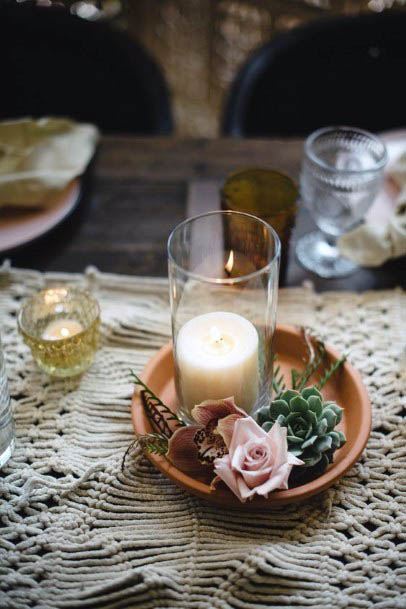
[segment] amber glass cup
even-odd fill
[[[281,253],[280,284],[283,285],[286,278],[290,237],[294,226],[297,209],[298,189],[292,179],[282,173],[272,170],[256,168],[249,168],[231,174],[227,179],[221,191],[221,205],[223,210],[235,211],[248,213],[258,217],[271,225],[278,235],[281,242]]]

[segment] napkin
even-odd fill
[[[82,173],[92,156],[100,134],[95,126],[88,124],[80,124],[68,119],[60,118],[45,118],[37,119],[25,118],[20,120],[0,122],[0,206],[45,207],[52,203],[54,194],[62,189],[74,178]]]
[[[351,231],[341,236],[338,240],[338,247],[341,254],[359,265],[374,267],[380,266],[389,259],[406,255],[406,152],[403,152],[396,162],[389,169],[387,174],[396,186],[399,192],[394,213],[384,223],[371,220]]]

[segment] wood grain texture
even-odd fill
[[[232,171],[249,166],[260,166],[278,169],[297,176],[299,170],[303,145],[302,140],[251,140],[226,138],[213,140],[195,139],[158,138],[106,137],[101,143],[96,170],[97,175],[119,178],[128,177],[145,180],[161,181],[170,180],[179,180],[184,181],[201,178],[223,178]]]
[[[15,266],[44,270],[81,271],[88,265],[96,265],[101,271],[156,276],[167,274],[166,243],[170,230],[187,216],[187,193],[191,191],[190,185],[195,181],[223,180],[231,171],[248,166],[258,166],[272,168],[286,172],[294,179],[298,179],[303,143],[299,140],[254,140],[232,139],[204,140],[183,140],[172,138],[140,138],[123,136],[103,138],[95,159],[85,179],[82,204],[68,220],[51,234],[23,249],[6,255]],[[304,280],[311,279],[317,290],[332,290],[337,289],[360,290],[405,286],[405,259],[393,261],[376,270],[364,269],[346,278],[335,280],[324,280],[316,277],[298,265],[294,257],[294,247],[297,237],[311,230],[314,225],[306,210],[300,208],[291,244],[290,260],[286,285],[300,285]]]

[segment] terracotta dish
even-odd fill
[[[344,410],[343,418],[338,428],[343,430],[347,438],[347,443],[335,453],[334,461],[323,475],[311,482],[292,489],[272,492],[268,499],[256,497],[243,505],[225,486],[221,486],[214,491],[210,491],[209,480],[193,478],[174,467],[163,456],[148,454],[150,461],[163,473],[185,490],[199,497],[222,507],[251,510],[266,509],[275,506],[304,500],[326,489],[347,472],[358,459],[368,440],[371,424],[371,408],[368,396],[359,374],[347,361],[339,372],[331,379],[323,389],[323,394],[326,399],[334,399]],[[174,364],[171,344],[167,344],[148,363],[142,375],[143,380],[161,399],[167,405],[176,411],[177,403],[174,381]],[[279,325],[276,330],[274,340],[275,351],[278,355],[278,362],[287,378],[292,367],[301,369],[306,355],[306,348],[299,330],[291,326]],[[137,388],[132,399],[132,418],[135,432],[142,435],[152,430],[144,413]],[[327,348],[328,357],[332,362],[340,356],[333,349]]]

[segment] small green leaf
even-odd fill
[[[289,447],[289,452],[293,455],[299,458],[302,453],[302,449],[300,446],[296,445],[296,446]]]
[[[295,435],[298,437],[302,438],[304,441],[307,431],[307,429],[301,429],[297,430],[296,428],[295,433]]]
[[[287,390],[281,394],[280,398],[288,403],[290,403],[290,400],[295,397],[299,395],[299,394],[297,391],[289,389],[290,390]]]
[[[308,404],[311,411],[315,413],[317,417],[319,417],[321,413],[323,408],[322,405],[322,400],[317,396],[311,395],[308,399]]]
[[[318,423],[317,428],[317,434],[320,435],[324,435],[326,432],[328,428],[328,424],[326,419],[324,418]]]
[[[317,464],[322,458],[322,453],[318,453],[313,451],[309,452],[307,456],[303,456],[301,457],[304,462],[306,467],[311,467]]]
[[[342,367],[346,360],[346,354],[339,359],[334,362],[327,369],[326,368],[322,377],[319,381],[317,385],[318,389],[322,389],[331,377]]]
[[[302,445],[302,449],[304,449],[314,444],[318,437],[317,435],[314,435],[304,441]]]
[[[325,452],[325,451],[330,449],[332,445],[332,439],[329,435],[325,435],[320,437],[315,441],[314,448],[320,452]]]
[[[323,410],[322,417],[326,419],[328,427],[328,430],[331,431],[333,430],[337,422],[337,418],[334,412],[330,408],[326,408]]]
[[[334,431],[331,431],[327,434],[331,437],[332,441],[332,448],[336,449],[336,448],[340,447],[340,437],[338,433]]]
[[[308,404],[306,400],[302,397],[298,395],[291,400],[290,405],[293,412],[298,412],[303,413],[307,412],[308,408]]]
[[[345,434],[341,431],[339,431],[337,432],[340,438],[340,447],[342,446],[347,442]]]
[[[270,421],[265,421],[267,422],[263,423],[262,428],[265,432],[269,432],[271,428],[272,428],[274,423]]]
[[[264,406],[258,410],[257,415],[257,421],[259,425],[262,425],[265,421],[269,421],[270,417],[270,410],[269,406]]]
[[[311,425],[309,425],[305,438],[305,440],[309,439],[313,434],[314,436],[313,430],[313,426]]]
[[[270,407],[270,414],[271,418],[276,419],[279,414],[282,414],[286,416],[290,413],[290,409],[288,404],[285,400],[281,399],[278,399],[273,401]]]
[[[272,387],[275,395],[278,395],[282,393],[286,388],[284,378],[279,366],[278,364],[275,368],[274,366],[273,376]],[[274,358],[274,364],[276,360],[276,355]]]
[[[302,438],[294,436],[287,436],[287,438],[288,444],[292,443],[293,444],[302,444],[303,440]]]
[[[302,425],[306,425],[301,413],[299,412],[291,412],[286,418],[286,422],[291,425],[293,424],[291,423],[296,423],[294,424],[301,422],[304,424]]]
[[[328,402],[324,405],[326,406],[334,412],[336,416],[336,424],[337,424],[341,422],[343,413],[343,409],[334,402]]]
[[[306,388],[302,390],[301,395],[307,400],[312,396],[322,399],[322,396],[318,389],[314,386],[312,386]]]
[[[308,422],[310,423],[311,427],[312,428],[316,429],[317,425],[317,417],[315,413],[311,410],[308,410],[304,415]]]
[[[292,389],[296,389],[297,385],[301,375],[296,369],[291,369],[291,379]]]
[[[280,414],[277,418],[276,421],[280,426],[285,427],[287,426],[286,420],[284,416],[285,415]]]

